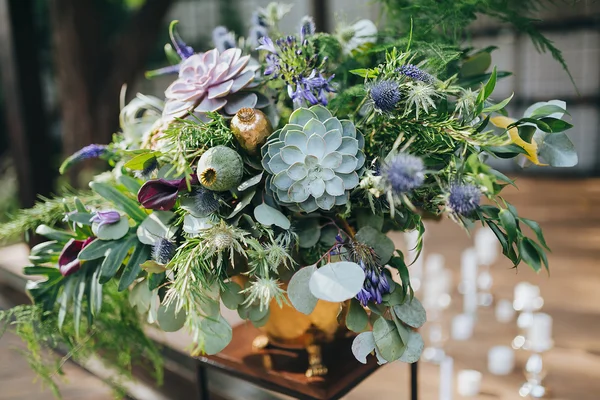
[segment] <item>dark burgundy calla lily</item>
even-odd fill
[[[85,240],[78,240],[72,239],[68,241],[59,256],[58,263],[60,273],[65,277],[74,273],[78,271],[81,266],[81,262],[77,259],[79,252],[95,239],[93,236]]]
[[[171,209],[174,207],[177,200],[178,193],[183,190],[187,190],[187,186],[185,178],[181,179],[171,180],[161,179],[151,180],[144,183],[138,193],[138,200],[142,206],[148,209],[166,211]],[[194,173],[191,177],[191,184],[198,184],[198,179]]]

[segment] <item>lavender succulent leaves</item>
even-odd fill
[[[457,48],[439,47],[433,52],[416,45],[399,47],[388,36],[378,36],[374,24],[361,21],[354,29],[366,31],[364,40],[348,39],[341,28],[336,35],[315,32],[311,18],[303,19],[297,36],[281,37],[277,24],[288,8],[272,4],[254,14],[251,38],[232,38],[228,31],[219,36],[219,48],[196,54],[171,28],[172,43],[179,58],[178,76],[165,95],[166,103],[138,96],[124,115],[149,112],[150,119],[122,118],[122,131],[111,144],[88,146],[68,159],[62,168],[91,157],[107,158],[113,169],[97,176],[80,199],[50,199],[22,213],[12,225],[0,226],[0,239],[15,234],[17,223],[50,239],[32,250],[27,274],[41,273],[49,278],[29,285],[33,298],[44,312],[55,314],[60,325],[73,320],[76,335],[93,328],[96,316],[104,312],[105,295],[126,297],[146,321],[166,330],[188,329],[195,342],[192,354],[212,354],[223,349],[231,338],[231,328],[219,312],[220,301],[257,326],[265,325],[272,308],[288,303],[309,315],[320,299],[349,306],[345,324],[358,334],[351,349],[361,362],[374,351],[379,362],[416,361],[424,345],[416,329],[424,323],[425,314],[410,285],[410,262],[387,236],[388,231],[418,231],[417,254],[422,249],[425,217],[448,217],[466,229],[476,221],[491,228],[514,267],[524,262],[537,271],[548,267],[546,242],[539,224],[523,216],[501,196],[503,188],[515,182],[486,163],[487,158],[514,158],[525,164],[572,166],[578,158],[565,132],[573,126],[565,118],[567,105],[557,100],[533,105],[522,118],[509,118],[506,108],[512,98],[498,99],[494,96],[496,81],[504,74],[475,63]],[[266,122],[259,131],[231,132],[231,116],[237,121],[259,106],[265,106]],[[118,290],[102,290],[113,283]],[[126,134],[134,125],[136,135]]]

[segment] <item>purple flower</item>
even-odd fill
[[[311,36],[315,34],[316,30],[315,24],[313,18],[309,16],[306,16],[302,18],[300,25],[300,32],[301,42],[305,42],[304,41],[307,36]]]
[[[250,28],[249,32],[248,39],[253,47],[256,47],[260,45],[260,39],[268,35],[268,29],[260,25],[254,25]]]
[[[138,200],[142,206],[148,209],[165,211],[170,210],[175,206],[179,192],[187,189],[187,184],[185,178],[172,180],[161,179],[151,180],[144,183],[138,192]],[[198,180],[195,174],[192,177],[191,184],[197,184]]]
[[[382,80],[372,85],[369,91],[369,93],[376,109],[381,112],[388,113],[394,111],[401,98],[401,95],[398,83],[392,80]]]
[[[270,75],[274,73],[278,73],[280,68],[279,62],[279,58],[274,54],[268,54],[265,59],[267,66],[264,71],[264,75]]]
[[[107,211],[100,211],[96,212],[90,220],[90,222],[99,224],[98,227],[100,227],[104,225],[108,225],[113,224],[121,220],[121,216],[118,212],[113,210]]]
[[[358,294],[356,296],[357,300],[359,300],[362,306],[365,307],[366,307],[368,303],[371,299],[371,295],[368,291],[363,288],[362,288]]]
[[[404,153],[400,153],[384,166],[382,173],[386,181],[390,186],[392,190],[395,194],[401,194],[406,193],[422,185],[424,181],[424,165],[422,159],[418,157]]]
[[[365,272],[365,280],[363,284],[363,288],[361,290],[356,296],[363,306],[367,306],[368,301],[372,301],[377,304],[381,304],[383,295],[389,293],[390,293],[390,286],[383,268],[376,265],[366,265],[362,259],[358,263]]]
[[[328,101],[326,94],[335,90],[329,85],[334,76],[334,75],[328,78],[323,77],[322,73],[313,70],[308,77],[301,77],[296,84],[296,89],[294,90],[292,85],[288,85],[288,94],[295,103],[300,104],[304,101],[308,101],[312,105],[320,104],[327,105]]]
[[[194,196],[194,200],[195,208],[199,216],[207,216],[217,211],[220,207],[219,196],[214,192],[207,189],[203,187],[200,187],[195,190]]]
[[[98,158],[107,154],[108,152],[108,148],[106,145],[92,144],[81,149],[66,159],[60,167],[59,171],[62,175],[69,167],[84,160]]]
[[[181,58],[183,60],[187,59],[194,54],[193,48],[189,46],[182,40],[180,36],[176,30],[176,26],[179,21],[173,21],[170,26],[169,29],[170,38],[177,53]]]
[[[251,18],[251,22],[252,26],[258,26],[266,28],[268,26],[266,22],[265,17],[262,13],[256,11],[252,14]]]
[[[480,203],[481,192],[479,188],[472,184],[453,184],[450,188],[446,206],[454,213],[465,216],[468,215],[478,208]]]
[[[405,64],[395,70],[403,75],[415,80],[421,81],[429,84],[433,84],[436,80],[432,75],[422,70],[416,66],[411,64]]]
[[[61,275],[66,277],[78,271],[81,267],[81,263],[78,256],[82,249],[84,248],[96,238],[91,237],[84,240],[80,240],[70,239],[65,245],[58,259],[58,265]]]
[[[263,37],[259,39],[260,46],[257,47],[256,50],[265,50],[271,53],[276,54],[277,54],[277,51],[273,42],[268,36],[263,36]]]

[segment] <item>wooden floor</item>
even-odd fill
[[[540,285],[545,302],[543,311],[553,315],[555,347],[544,356],[548,371],[547,381],[553,392],[553,398],[561,400],[600,400],[600,180],[577,180],[561,181],[529,178],[518,181],[520,190],[508,189],[505,198],[517,206],[521,215],[538,221],[545,230],[547,241],[553,250],[549,257],[551,274],[535,274],[526,267],[514,271],[508,261],[500,260],[492,268],[494,280],[493,292],[496,299],[511,299],[515,283],[526,281]],[[454,342],[450,340],[446,343],[447,352],[455,358],[455,369],[474,369],[484,372],[482,394],[476,399],[489,400],[504,400],[519,399],[517,391],[524,378],[522,367],[528,355],[524,352],[517,352],[518,367],[509,377],[495,377],[486,373],[486,355],[489,348],[496,345],[509,345],[516,332],[515,323],[503,324],[496,322],[491,309],[480,309],[473,339],[467,342]],[[0,399],[50,399],[48,392],[39,393],[39,384],[31,384],[33,375],[15,351],[9,350],[15,340],[11,335],[0,340]],[[378,399],[383,400],[408,400],[409,368],[406,364],[395,363],[382,368],[345,397],[346,400]],[[453,268],[455,283],[458,279],[460,253],[473,243],[468,236],[448,220],[437,224],[429,224],[426,245],[428,251],[443,254],[449,267]],[[71,368],[66,376],[72,386],[64,385],[64,399],[110,399],[110,391],[102,382],[75,368]],[[421,363],[419,376],[421,400],[438,400],[438,366]],[[179,348],[186,348],[188,339],[184,334],[163,335],[164,340]],[[462,299],[454,292],[446,319],[462,310]],[[255,394],[236,398],[246,400],[267,398]],[[393,236],[399,247],[403,246],[400,235]]]

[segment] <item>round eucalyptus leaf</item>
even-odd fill
[[[363,332],[367,328],[368,324],[368,315],[358,300],[352,298],[346,317],[346,325],[348,329],[354,332]]]
[[[98,222],[92,225],[92,230],[96,237],[102,240],[116,240],[120,239],[126,235],[129,230],[129,224],[127,218],[122,217],[118,222],[111,224],[106,224],[99,226]]]
[[[206,318],[201,321],[201,329],[204,333],[204,352],[208,355],[213,355],[218,353],[224,349],[231,341],[232,337],[232,328],[220,314],[217,318]]]
[[[311,293],[309,285],[310,279],[317,270],[317,266],[311,265],[300,269],[293,275],[288,285],[287,292],[289,300],[296,309],[302,313],[308,315],[313,311],[317,303],[318,299]]]
[[[221,299],[224,305],[229,309],[233,310],[237,310],[238,306],[244,301],[244,294],[240,293],[242,289],[237,283],[233,282],[227,282],[224,289],[221,292]]]
[[[190,214],[184,216],[183,231],[192,236],[199,235],[202,231],[210,228],[214,225],[209,217],[196,217]]]
[[[422,326],[426,321],[426,312],[424,308],[418,299],[414,298],[413,297],[412,301],[406,301],[402,304],[397,305],[393,306],[393,310],[397,317],[406,324],[414,328],[418,328]]]
[[[358,231],[356,235],[356,240],[369,246],[374,249],[374,250],[380,259],[380,264],[385,265],[390,260],[395,250],[395,246],[392,240],[390,239],[384,234],[378,230],[370,226],[365,226]]]
[[[267,312],[263,317],[258,320],[251,320],[251,323],[257,328],[263,327],[268,321],[270,316],[270,309],[267,309]]]
[[[369,331],[358,334],[353,341],[351,348],[353,354],[358,361],[364,364],[368,363],[367,362],[367,356],[375,350],[376,348],[374,337],[372,332]]]
[[[135,285],[132,289],[129,298],[129,302],[132,307],[136,307],[139,313],[144,313],[148,311],[150,307],[153,295],[153,292],[149,289],[148,280],[143,280]]]
[[[248,318],[251,321],[256,322],[254,321],[259,321],[269,314],[269,309],[268,307],[264,307],[261,309],[260,305],[256,304],[249,307]]]
[[[420,359],[422,352],[424,348],[424,343],[422,338],[419,333],[414,331],[410,331],[409,336],[408,342],[406,344],[406,348],[399,360],[403,362],[410,363],[416,362]]]
[[[405,349],[405,346],[399,334],[396,326],[393,322],[384,318],[380,318],[373,324],[373,334],[376,346],[379,351],[381,356],[388,362],[392,362],[396,360],[401,356]]]
[[[180,330],[184,326],[186,319],[186,313],[182,310],[176,313],[176,302],[172,301],[168,306],[161,304],[158,309],[157,317],[157,321],[161,329],[166,332],[174,332]]]
[[[312,274],[309,283],[310,292],[316,297],[323,300],[333,302],[341,302],[353,298],[362,288],[365,278],[364,270],[356,263],[343,261],[328,264],[320,268]]]
[[[267,205],[263,203],[254,209],[254,216],[257,221],[262,224],[268,226],[275,225],[284,229],[290,229],[291,224],[285,215],[278,210]]]
[[[557,132],[553,133],[548,133],[544,135],[543,140],[539,145],[538,152],[539,156],[545,161],[553,167],[570,167],[575,166],[578,162],[578,156],[575,148],[572,142],[564,132]]]
[[[169,223],[173,218],[175,214],[169,211],[155,211],[146,218],[140,225],[137,230],[137,235],[140,242],[149,245],[153,245],[161,238],[170,238],[175,234],[175,230]]]
[[[316,218],[309,218],[302,220],[295,224],[295,230],[298,235],[298,243],[301,248],[309,248],[315,246],[319,240],[321,228],[320,227],[319,220]]]

